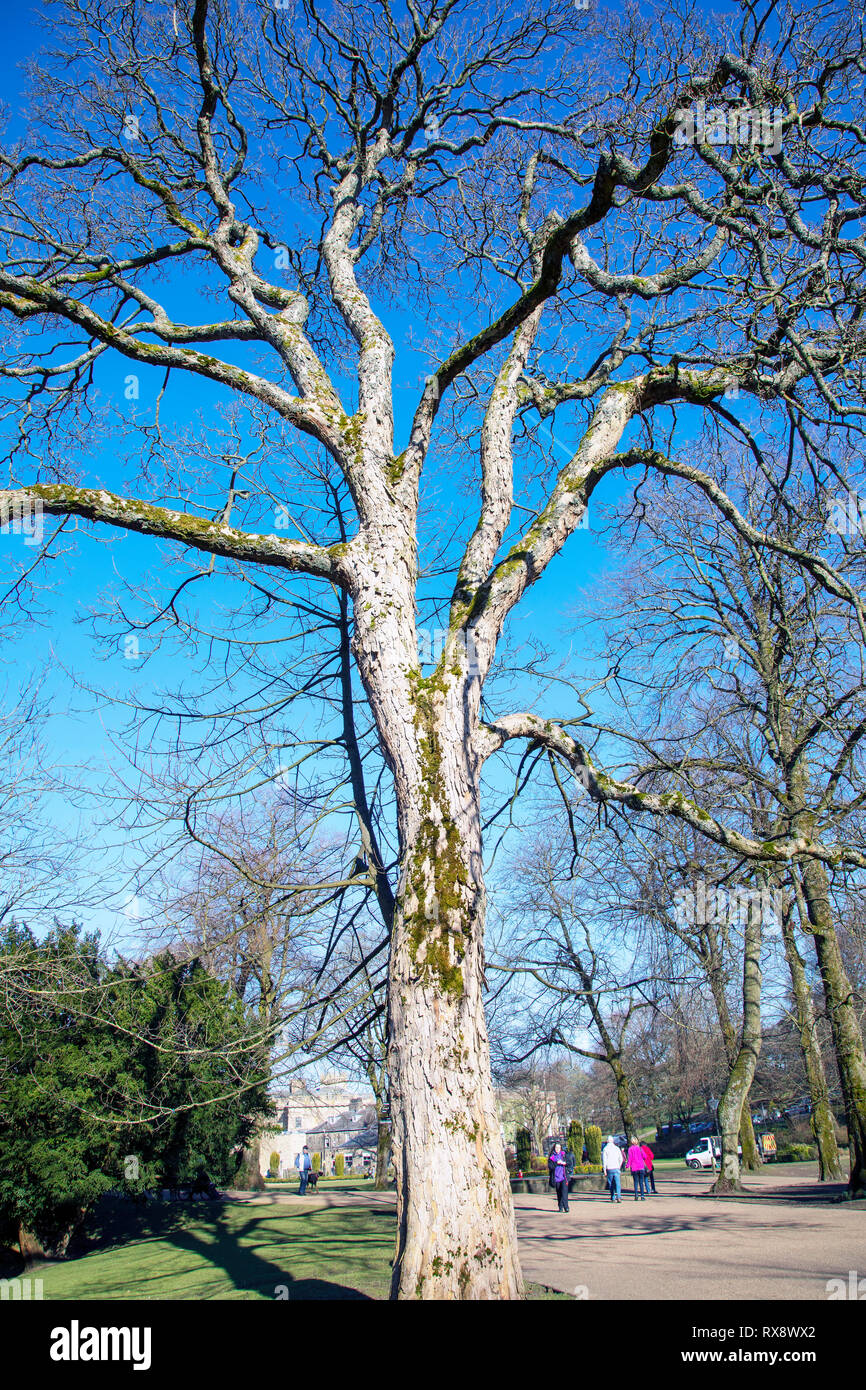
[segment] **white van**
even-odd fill
[[[722,1146],[720,1136],[713,1135],[701,1138],[685,1155],[685,1163],[692,1169],[707,1168],[720,1165]],[[742,1147],[738,1143],[738,1154],[742,1156]]]

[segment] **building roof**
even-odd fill
[[[344,1149],[376,1148],[379,1128],[374,1124],[359,1122],[357,1112],[344,1111],[341,1115],[306,1131],[308,1142],[317,1136],[323,1139],[333,1137],[337,1142],[337,1146]]]

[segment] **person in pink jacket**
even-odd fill
[[[646,1175],[645,1179],[646,1195],[656,1195],[656,1180],[653,1174],[653,1163],[655,1163],[655,1155],[648,1144],[641,1144],[641,1150],[644,1155],[644,1168]]]
[[[633,1177],[635,1201],[645,1199],[646,1175],[645,1161],[642,1148],[636,1136],[632,1136],[629,1142],[627,1157],[628,1168]]]
[[[641,1146],[645,1162],[645,1166],[647,1190],[647,1194],[657,1195],[654,1178],[654,1155],[652,1149],[647,1143],[643,1143]]]

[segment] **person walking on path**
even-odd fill
[[[631,1137],[627,1158],[628,1167],[633,1176],[635,1201],[639,1200],[645,1200],[646,1172],[644,1154],[636,1136]]]
[[[295,1156],[295,1165],[299,1171],[300,1178],[299,1195],[305,1195],[312,1165],[312,1161],[309,1152],[308,1147],[305,1145],[301,1154]]]
[[[566,1155],[557,1141],[548,1159],[552,1185],[556,1187],[559,1211],[569,1211],[568,1194],[568,1185]]]
[[[647,1186],[647,1194],[657,1195],[654,1177],[654,1155],[652,1150],[648,1143],[645,1143],[641,1146],[645,1162],[645,1183]]]
[[[566,1149],[565,1153],[566,1167],[566,1175],[568,1190],[571,1193],[576,1169],[576,1160],[574,1152],[570,1149]]]
[[[623,1163],[623,1156],[622,1151],[614,1141],[613,1136],[609,1136],[607,1143],[602,1152],[602,1164],[604,1177],[610,1191],[610,1201],[615,1202],[621,1202],[621,1170]]]

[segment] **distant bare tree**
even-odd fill
[[[648,786],[662,778],[671,793],[717,800],[739,810],[745,838],[790,842],[804,825],[815,842],[854,841],[862,808],[866,725],[866,640],[856,608],[842,595],[830,594],[787,553],[765,554],[705,503],[671,497],[649,485],[642,496],[644,550],[625,588],[627,621],[614,631],[610,654],[621,688],[640,690],[630,744]],[[829,855],[821,860],[793,853],[791,866],[748,869],[749,858],[730,843],[716,868],[702,870],[693,846],[697,884],[666,882],[655,906],[670,919],[675,887],[694,896],[703,884],[705,901],[727,896],[726,884],[749,881],[766,917],[770,897],[778,895],[777,921],[784,917],[783,901],[800,903],[800,927],[812,940],[823,986],[844,1093],[851,1144],[851,1191],[863,1185],[866,1160],[866,1052],[834,917],[834,887],[862,882],[862,866]],[[789,505],[780,511],[774,476],[753,461],[738,473],[750,516],[800,552],[834,544],[813,485],[789,491]],[[801,1005],[804,1042],[811,1036],[809,1068],[815,1087],[814,1103],[824,1169],[838,1172],[834,1133],[790,917],[785,934],[786,957]],[[726,1012],[710,912],[708,922],[681,934],[691,948],[703,950],[731,1065],[738,1053]],[[742,913],[742,944],[750,958],[750,1008],[756,1008],[760,953],[754,935],[760,924]],[[857,548],[839,558],[839,572],[857,585],[863,559]],[[745,1108],[743,1151],[749,1153],[751,1124]],[[678,677],[675,698],[669,697],[672,668]]]

